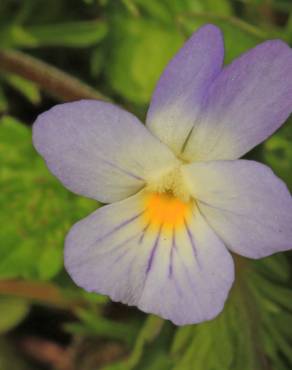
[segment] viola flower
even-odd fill
[[[148,112],[145,127],[136,117],[116,106],[106,102],[86,100],[58,105],[38,117],[33,127],[33,141],[37,150],[45,159],[50,170],[71,191],[109,204],[99,209],[73,226],[65,240],[65,267],[74,281],[86,290],[110,296],[112,300],[136,306],[143,311],[156,314],[179,325],[196,323],[212,319],[221,311],[234,279],[234,264],[230,251],[249,258],[259,258],[292,248],[292,199],[284,183],[266,166],[255,161],[238,159],[274,132],[290,115],[292,103],[292,51],[284,42],[277,40],[264,42],[223,68],[224,49],[222,35],[214,25],[206,25],[197,31],[169,63],[156,86]]]

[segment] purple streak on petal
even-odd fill
[[[126,170],[111,162],[107,160],[103,159],[102,160],[103,162],[107,164],[113,168],[114,168],[131,177],[133,177],[133,178],[143,182],[146,180],[144,179],[143,178],[136,175],[131,172]]]
[[[174,250],[176,247],[175,233],[175,229],[173,229],[172,240],[172,242],[170,252],[170,259],[169,264],[168,277],[171,278],[173,273],[173,256]]]
[[[150,256],[148,262],[146,271],[146,275],[148,274],[151,269],[155,254],[157,247],[158,246],[161,233],[162,226],[160,228],[157,235],[156,239],[153,246],[151,250]]]
[[[139,240],[139,244],[141,244],[143,241],[146,233],[150,225],[150,222],[149,222],[142,231],[142,232],[141,236]]]
[[[191,289],[191,293],[192,291],[195,296],[197,301],[199,306],[199,304],[200,300],[196,292],[197,292],[197,287],[195,283],[193,278],[190,276],[190,272],[179,252],[176,248],[176,253],[179,258],[179,260],[181,263],[184,272],[188,282]]]
[[[199,268],[201,268],[200,265],[198,258],[198,255],[195,241],[194,240],[193,236],[189,227],[186,221],[186,219],[184,222],[188,237],[192,248],[195,259],[197,261]]]
[[[94,258],[98,256],[103,256],[111,254],[114,251],[118,248],[120,248],[124,246],[127,246],[127,242],[128,243],[136,238],[140,234],[140,230],[139,233],[134,234],[136,235],[133,235],[122,242],[118,244],[114,244],[111,248],[105,249],[107,250],[102,253],[100,253],[98,247],[99,247],[98,243],[92,243],[91,248],[94,247],[96,247],[97,251],[97,253],[93,253],[90,255],[84,255],[73,263],[72,262],[72,266],[76,267],[81,266],[83,265],[81,264],[85,264],[89,262]]]
[[[112,264],[113,267],[114,265],[122,260],[124,256],[128,254],[129,253],[128,249],[125,249],[122,253],[115,258]]]
[[[102,241],[106,238],[110,236],[114,233],[118,231],[122,228],[128,225],[132,222],[139,218],[144,212],[145,211],[142,211],[129,219],[125,221],[124,221],[115,227],[110,231],[95,241],[95,243],[98,243]]]
[[[170,279],[174,285],[175,287],[175,289],[179,297],[182,298],[183,296],[183,292],[179,284],[179,282],[177,278],[174,273],[173,265],[173,261],[174,253],[176,252],[177,248],[175,239],[175,235],[173,235],[171,248],[170,253],[170,261],[168,273],[168,279]]]

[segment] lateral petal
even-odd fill
[[[251,258],[261,258],[277,252],[284,251],[292,248],[292,198],[285,184],[266,166],[253,161],[243,160],[230,161],[199,162],[184,166],[184,174],[190,190],[196,199],[200,210],[209,224],[229,249],[241,255]]]
[[[44,158],[50,170],[71,191],[96,199],[104,203],[113,202],[128,197],[143,188],[149,177],[174,165],[177,161],[172,152],[146,129],[135,116],[109,103],[90,100],[84,100],[76,102],[61,104],[40,115],[33,126],[33,143],[37,150]]]

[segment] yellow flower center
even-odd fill
[[[195,201],[191,196],[188,188],[180,165],[167,171],[159,176],[150,180],[146,189],[145,198],[143,223],[156,231],[159,229],[163,229],[163,231],[173,232],[173,230],[183,228],[189,217],[191,215],[192,209],[195,205]]]
[[[186,202],[168,193],[151,193],[146,196],[145,209],[144,217],[147,225],[157,228],[163,228],[169,230],[180,227],[184,225],[186,219],[190,213],[192,204],[190,201]]]

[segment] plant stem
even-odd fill
[[[35,82],[37,85],[50,94],[64,101],[70,101],[82,99],[95,99],[110,100],[93,88],[64,72],[36,58],[22,52],[13,50],[0,50],[0,68],[4,71],[16,74],[28,80]]]
[[[60,308],[73,309],[78,305],[80,306],[80,302],[75,299],[64,297],[64,296],[60,289],[51,283],[43,282],[26,281],[16,280],[0,280],[0,295],[10,295],[45,304],[55,306]]]

